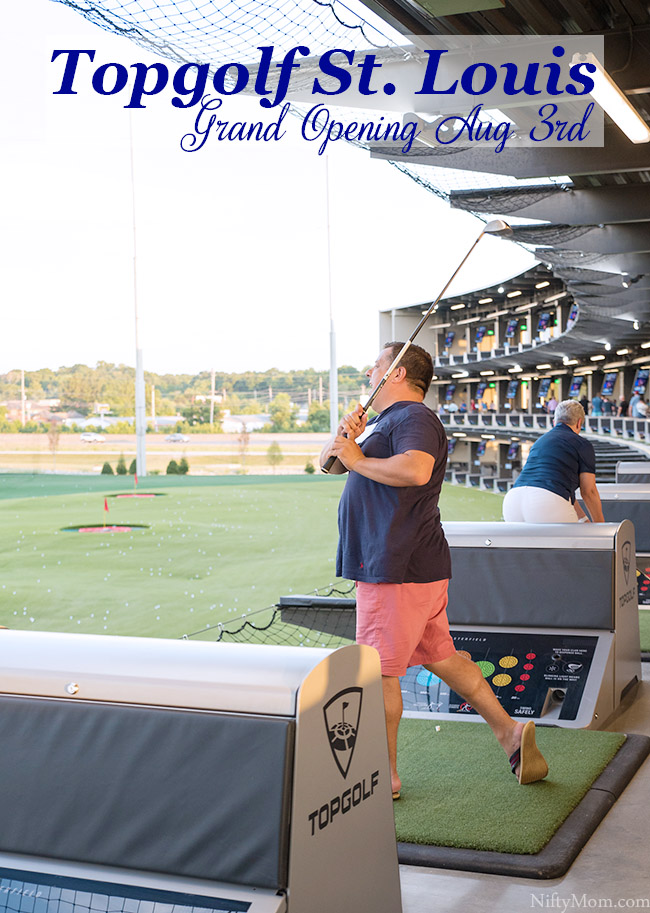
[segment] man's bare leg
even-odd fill
[[[403,708],[401,689],[399,678],[390,676],[382,676],[382,684],[385,712],[392,791],[394,796],[401,791],[401,781],[397,772],[397,734]]]
[[[511,719],[498,700],[476,664],[461,654],[457,653],[444,660],[426,665],[425,668],[441,679],[468,702],[483,718],[488,724],[509,758],[520,745],[524,724]]]

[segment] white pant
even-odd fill
[[[507,522],[553,523],[578,522],[578,518],[574,506],[567,500],[553,492],[540,488],[528,486],[510,488],[504,499],[503,508],[503,518]]]

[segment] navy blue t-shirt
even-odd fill
[[[575,492],[580,483],[579,477],[582,472],[595,473],[596,469],[594,448],[590,441],[580,436],[564,423],[558,423],[536,441],[531,449],[527,460],[513,487],[527,486],[541,488],[555,493],[574,504],[575,500]]]
[[[337,575],[359,581],[375,583],[424,583],[451,578],[451,565],[449,551],[440,520],[438,501],[447,462],[447,437],[438,416],[422,403],[406,401],[394,403],[368,424],[364,433],[358,440],[365,456],[385,458],[411,450],[422,451],[433,455],[435,462],[431,478],[425,485],[401,487],[391,486],[368,479],[353,471],[349,473],[339,506],[339,544],[337,556]]]

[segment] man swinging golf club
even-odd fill
[[[446,613],[448,580],[451,576],[450,554],[440,521],[438,503],[447,457],[447,438],[440,420],[423,402],[433,375],[432,357],[420,347],[412,344],[403,351],[398,365],[386,375],[403,348],[403,343],[388,343],[367,373],[373,388],[373,405],[379,415],[370,422],[361,405],[343,418],[336,433],[324,447],[319,462],[331,472],[349,472],[339,507],[339,543],[336,574],[357,581],[357,642],[375,647],[380,654],[393,799],[399,799],[402,785],[397,769],[397,732],[403,708],[399,678],[409,666],[420,664],[447,683],[487,721],[510,760],[511,768],[522,785],[544,779],[549,769],[535,742],[534,723],[515,722],[507,715],[476,664],[456,650],[450,635]]]

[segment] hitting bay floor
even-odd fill
[[[644,764],[605,818],[566,875],[553,880],[513,879],[508,877],[407,866],[400,866],[403,913],[467,913],[474,910],[483,913],[521,913],[525,911],[601,909],[650,909],[650,757]],[[607,728],[612,731],[650,735],[650,663],[642,663],[643,677],[636,701]]]

